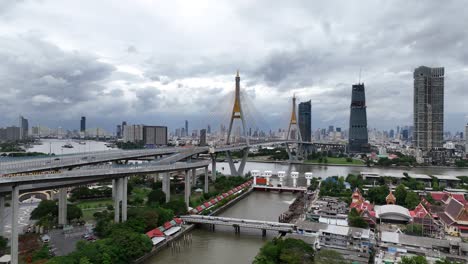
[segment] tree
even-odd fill
[[[119,247],[122,261],[127,261],[124,263],[128,263],[134,260],[148,252],[152,250],[152,243],[150,239],[144,234],[140,234],[124,228],[119,228],[113,230],[108,240],[106,238],[106,244],[111,246],[116,245]]]
[[[415,224],[410,224],[406,225],[404,230],[403,231],[405,234],[419,236],[423,236],[423,226],[420,224],[413,223]]]
[[[405,201],[406,207],[407,208],[411,210],[415,208],[420,202],[420,198],[419,198],[418,194],[412,191],[411,191],[407,193]]]
[[[69,221],[75,219],[80,219],[83,215],[82,211],[78,206],[74,205],[67,205],[67,218]]]
[[[160,205],[164,204],[166,200],[166,196],[164,192],[160,189],[155,189],[157,190],[152,190],[148,195],[147,197],[148,199],[147,203],[150,205]]]
[[[399,264],[428,264],[427,260],[422,256],[412,256],[414,257],[403,256]]]
[[[187,208],[186,203],[182,200],[173,200],[175,201],[170,201],[170,202],[163,205],[162,206],[162,207],[167,209],[171,209],[175,215],[183,215],[187,213]]]
[[[31,213],[31,219],[36,220],[38,220],[42,218],[47,216],[56,217],[58,214],[58,207],[56,203],[56,201],[50,200],[42,200],[39,204]]]
[[[444,259],[440,260],[438,260],[434,263],[437,264],[462,264],[459,262],[451,261],[446,259],[445,257]]]
[[[349,224],[351,227],[366,228],[368,227],[368,223],[361,217],[355,208],[352,208],[349,213],[348,216],[348,220]]]
[[[344,264],[348,263],[340,253],[333,250],[323,249],[319,251],[318,251],[316,255],[315,256],[315,264],[327,264],[331,263],[336,264]]]
[[[102,264],[112,264],[112,260],[108,253],[104,253],[102,259]]]
[[[87,257],[82,257],[79,262],[79,264],[92,264]]]
[[[405,186],[402,184],[399,184],[395,190],[394,194],[396,199],[396,203],[399,205],[405,205],[406,195],[407,197],[407,192]]]
[[[389,193],[389,189],[386,185],[382,185],[384,186],[374,187],[369,189],[368,192],[367,196],[369,201],[376,204],[385,204],[386,202],[386,198]]]
[[[7,247],[8,241],[8,239],[1,236],[0,237],[0,255],[2,254]]]
[[[253,263],[258,264],[283,263],[301,264],[304,263],[313,263],[313,255],[314,251],[312,247],[303,241],[301,240],[289,238],[285,239],[279,238],[274,238],[273,240],[266,243],[260,250],[259,254],[254,259]]]

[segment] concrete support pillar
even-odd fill
[[[121,207],[122,215],[122,222],[128,221],[127,220],[127,189],[128,177],[124,177],[119,181],[121,181],[122,197],[122,209]]]
[[[116,179],[115,180],[115,185],[113,186],[115,190],[114,203],[114,221],[115,223],[119,223],[120,221],[120,205],[121,193],[120,186],[121,186],[119,177]]]
[[[153,182],[157,182],[159,179],[159,173],[155,173],[152,177],[153,178]]]
[[[58,198],[59,196],[58,207],[58,222],[59,226],[65,226],[67,223],[67,189],[65,188],[60,188]]]
[[[236,167],[235,168],[234,162],[232,158],[231,153],[230,151],[226,151],[226,155],[227,161],[229,165],[230,169],[230,175],[233,176],[238,176],[238,173]]]
[[[5,204],[5,200],[4,196],[0,196],[0,236],[4,236],[4,220]]]
[[[192,171],[192,185],[193,187],[196,186],[197,176],[196,172],[196,168],[193,168]]]
[[[112,197],[114,200],[115,196],[116,182],[116,180],[114,179],[112,179]]]
[[[240,176],[244,176],[244,171],[245,165],[247,161],[249,150],[250,149],[244,149],[243,152],[243,156],[240,164],[238,169],[238,173],[236,173]]]
[[[11,223],[12,223],[11,228],[11,242],[10,240],[11,248],[11,264],[18,264],[18,244],[19,214],[19,186],[13,186],[12,189],[11,211],[11,218],[12,216]]]
[[[216,156],[212,157],[212,172],[211,177],[213,182],[217,181],[216,180],[216,157],[214,157]]]
[[[209,186],[208,171],[208,167],[205,167],[204,183],[204,192],[207,193],[209,192]]]
[[[189,170],[185,170],[185,191],[184,189],[185,194],[185,198],[186,206],[189,207],[190,197],[191,190],[190,181],[190,177]]]
[[[169,172],[167,172],[163,174],[163,190],[166,196],[166,203],[170,201],[170,176]]]

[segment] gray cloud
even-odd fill
[[[280,2],[273,4],[266,0],[241,2],[215,1],[206,4],[211,8],[183,3],[183,9],[177,1],[155,4],[144,2],[82,1],[78,4],[50,0],[46,1],[24,1],[16,5],[0,2],[0,18],[2,33],[0,39],[0,110],[6,114],[0,124],[9,124],[20,112],[37,122],[48,123],[50,115],[62,120],[69,120],[83,114],[110,126],[124,119],[135,123],[147,120],[173,125],[191,117],[202,125],[213,116],[229,111],[229,96],[233,89],[235,71],[240,68],[243,92],[249,99],[249,108],[264,120],[263,125],[275,129],[280,125],[278,120],[289,115],[289,99],[295,92],[303,102],[311,98],[313,107],[313,126],[317,128],[333,124],[346,127],[349,117],[349,103],[352,84],[358,81],[360,68],[367,92],[369,127],[388,128],[412,123],[412,70],[421,65],[446,67],[446,129],[460,130],[464,122],[462,113],[468,112],[468,106],[464,100],[468,95],[467,85],[468,79],[468,28],[465,24],[467,13],[464,1],[361,1],[357,4],[334,0],[321,3],[308,1]],[[99,20],[82,15],[99,11]]]

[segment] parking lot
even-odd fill
[[[50,241],[49,243],[50,247],[57,256],[67,255],[68,254],[75,250],[76,243],[81,240],[85,240],[81,237],[88,232],[85,227],[75,227],[72,233],[68,234],[64,234],[63,230],[53,230],[48,233],[50,237]]]

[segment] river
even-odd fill
[[[33,145],[27,149],[28,152],[32,152],[53,153],[57,155],[78,153],[95,151],[113,150],[105,146],[106,142],[95,141],[91,140],[82,140],[87,144],[79,144],[78,141],[70,140],[48,139],[42,139],[39,141],[43,144],[39,145]],[[72,148],[63,148],[62,146],[69,143],[74,147]]]
[[[167,247],[144,263],[146,264],[169,263],[181,263],[228,264],[251,263],[258,252],[259,248],[267,241],[273,238],[278,233],[274,232],[268,232],[267,237],[263,238],[260,230],[241,229],[241,235],[236,235],[232,227],[216,226],[216,231],[213,232],[203,228],[192,231],[192,244],[187,247],[182,247],[180,252],[174,253]],[[277,221],[279,215],[287,209],[294,199],[295,195],[288,193],[281,193],[254,192],[219,215],[221,216],[259,220]]]

